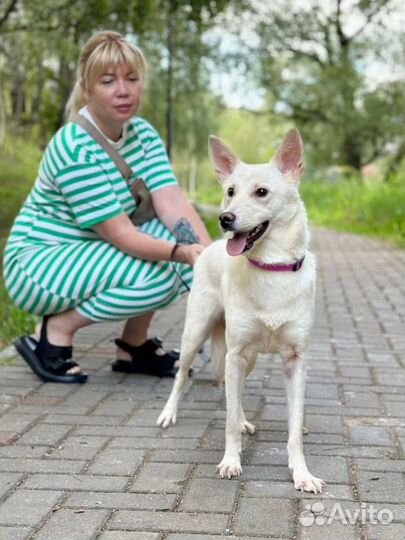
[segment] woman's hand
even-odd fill
[[[193,244],[189,245],[181,244],[176,250],[173,259],[174,261],[183,263],[188,264],[193,266],[204,249],[205,249],[203,245],[199,244]]]

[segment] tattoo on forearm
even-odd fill
[[[178,243],[188,244],[199,243],[200,239],[194,230],[190,222],[185,218],[180,218],[176,223],[173,230],[173,233]]]

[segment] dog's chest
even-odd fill
[[[229,291],[229,299],[231,304],[234,304],[235,309],[243,309],[248,317],[253,318],[270,330],[276,329],[285,323],[296,318],[297,312],[301,310],[301,306],[304,301],[302,288],[298,287],[294,276],[290,276],[286,279],[278,279],[280,276],[272,276],[271,279],[252,279],[240,281],[238,290]]]
[[[225,315],[227,323],[231,324],[238,338],[245,342],[255,343],[259,352],[278,352],[280,344],[290,340],[292,331],[295,339],[303,339],[312,327],[314,291],[315,293],[313,276],[293,273],[274,274],[260,273],[255,274],[242,272],[233,274],[229,281],[224,300]]]
[[[289,323],[296,321],[296,311],[287,306],[278,306],[275,310],[269,309],[264,307],[258,308],[253,312],[251,314],[250,325],[258,337],[262,345],[263,352],[268,351],[276,351],[278,342],[280,337],[280,332]]]

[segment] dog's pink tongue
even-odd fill
[[[228,240],[227,242],[226,249],[228,254],[232,256],[236,256],[241,254],[244,250],[246,245],[247,233],[245,234],[235,234],[233,238]]]

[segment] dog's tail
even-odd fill
[[[225,322],[223,317],[215,322],[211,330],[211,351],[212,367],[214,374],[216,380],[219,386],[223,383],[225,371],[225,357],[227,349],[226,350],[225,333]]]

